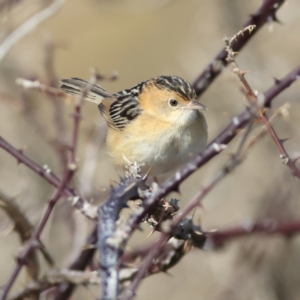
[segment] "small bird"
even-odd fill
[[[130,162],[137,162],[145,173],[150,169],[153,176],[158,176],[174,170],[189,160],[193,155],[201,152],[206,146],[208,134],[206,120],[201,111],[207,111],[207,107],[196,101],[196,93],[187,81],[177,76],[160,76],[140,83],[131,88],[112,94],[97,85],[92,86],[86,100],[96,103],[103,117],[108,125],[107,140],[107,150],[115,165],[124,168]],[[72,95],[80,95],[83,89],[89,82],[78,78],[61,79],[61,89]]]

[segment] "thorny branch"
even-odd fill
[[[237,135],[238,129],[242,128],[252,120],[252,114],[250,109],[246,107],[245,111],[237,116],[233,117],[230,123],[206,148],[202,153],[195,156],[191,161],[178,171],[174,175],[164,182],[161,186],[153,185],[153,190],[150,197],[144,200],[142,207],[130,216],[126,223],[117,230],[114,237],[122,249],[124,248],[129,238],[138,225],[146,215],[148,211],[152,209],[158,202],[170,192],[178,189],[179,184],[183,182],[187,178],[196,170],[202,166],[223,150],[228,143]],[[300,77],[300,65],[283,78],[281,79],[279,84],[274,85],[264,93],[264,99],[263,103],[265,106],[269,106],[274,98],[281,92],[296,80],[299,75]]]
[[[296,176],[299,180],[300,178],[300,170],[297,168],[296,163],[299,158],[291,159],[288,154],[283,145],[285,141],[284,139],[279,139],[273,127],[270,123],[265,111],[261,111],[261,118],[268,130],[270,135],[272,138],[280,153],[280,158],[283,164],[287,165],[290,169],[293,176]]]
[[[173,221],[164,228],[163,232],[158,239],[153,245],[150,249],[142,267],[138,271],[133,281],[126,290],[122,293],[121,298],[123,300],[127,300],[132,299],[135,294],[135,292],[141,281],[145,276],[148,270],[151,266],[154,259],[161,250],[163,246],[174,232],[178,230],[178,227],[183,220],[190,212],[196,208],[201,205],[202,199],[212,190],[230,173],[239,165],[241,164],[245,157],[246,150],[243,151],[243,156],[242,153],[243,147],[249,134],[252,129],[253,122],[250,122],[241,140],[236,152],[232,155],[230,160],[226,164],[214,177],[209,184],[199,190],[199,191],[189,202],[180,214],[175,217]],[[200,231],[194,232],[201,237],[205,235],[199,227]],[[255,137],[255,142],[259,139]],[[249,150],[250,146],[246,149]]]
[[[42,166],[35,162],[23,153],[23,150],[19,150],[15,148],[10,144],[2,137],[0,135],[0,147],[6,151],[11,155],[16,158],[18,163],[26,165],[30,169],[32,170],[47,181],[52,185],[58,188],[60,184],[60,180],[51,170],[47,165]],[[72,189],[66,187],[63,192],[63,196],[67,198],[73,206],[86,216],[91,219],[97,219],[97,207],[91,204],[77,195]]]
[[[147,257],[145,258],[144,263],[135,276],[133,281],[126,290],[122,293],[121,298],[123,300],[128,300],[134,298],[135,292],[141,281],[143,279],[153,263],[154,259],[158,254],[170,236],[178,226],[183,219],[195,208],[200,205],[201,201],[213,188],[239,165],[245,158],[246,152],[250,150],[257,141],[264,136],[265,136],[269,129],[261,130],[250,142],[247,147],[243,150],[243,147],[250,132],[253,124],[249,123],[246,131],[235,154],[233,154],[227,164],[219,172],[208,185],[204,187],[193,197],[180,214],[175,217],[171,224],[164,228],[164,231],[156,242],[149,248]],[[296,232],[300,230],[299,226],[292,224],[282,225],[287,231],[276,230],[277,228],[270,227],[270,223],[265,223],[269,226],[262,226],[261,224],[253,225],[253,231],[249,230],[251,233],[256,231],[269,232],[274,229],[274,233],[278,233],[289,234],[289,230]],[[272,119],[276,118],[280,113],[282,115],[286,114],[287,106],[285,105],[271,117]],[[238,229],[232,232],[233,237],[243,234]],[[200,236],[205,234],[205,239],[207,234],[201,231],[197,232]],[[217,238],[221,241],[222,233],[220,238],[216,233]],[[224,240],[226,237],[226,232],[225,234]],[[268,126],[271,126],[270,122]],[[229,238],[231,237],[229,232]],[[248,84],[246,80],[244,81]]]
[[[48,97],[53,107],[53,120],[56,131],[55,136],[52,140],[51,143],[55,148],[59,155],[61,162],[62,167],[67,164],[68,158],[67,137],[67,133],[66,126],[64,118],[65,111],[64,110],[64,105],[59,96],[47,94]],[[45,48],[45,54],[44,63],[46,74],[47,80],[47,84],[49,87],[56,88],[58,87],[58,79],[55,73],[54,66],[54,57],[56,46],[52,41],[47,41]]]
[[[287,237],[292,237],[292,234],[299,233],[300,229],[300,222],[298,221],[286,223],[280,223],[275,221],[269,220],[264,221],[256,223],[256,222],[245,221],[245,223],[239,226],[235,226],[230,228],[221,229],[213,232],[206,233],[207,241],[207,247],[214,249],[221,247],[227,242],[233,239],[257,233],[272,234],[281,234]]]
[[[90,247],[87,249],[82,250],[80,254],[77,259],[73,262],[69,268],[68,267],[69,270],[84,271],[86,268],[91,262],[96,251],[96,247],[94,246],[95,247]],[[55,292],[55,295],[54,300],[63,300],[67,299],[71,296],[73,291],[76,286],[74,283],[69,283],[63,282],[65,283],[60,283],[58,287]],[[88,238],[87,243],[87,245],[95,245],[97,242],[97,226],[95,226],[95,228],[92,232]]]
[[[19,253],[17,259],[17,263],[3,291],[2,300],[5,300],[11,288],[18,276],[18,275],[22,268],[26,263],[26,259],[33,249],[43,247],[40,241],[40,237],[57,201],[63,196],[65,188],[67,187],[71,180],[75,172],[77,167],[76,162],[76,155],[77,143],[79,132],[79,126],[81,115],[81,110],[84,100],[92,85],[96,82],[97,78],[96,76],[93,76],[88,85],[83,91],[81,97],[77,102],[75,106],[75,111],[73,116],[74,122],[72,136],[72,140],[70,148],[70,156],[68,164],[65,167],[63,178],[59,183],[57,190],[55,194],[51,200],[50,200],[45,213],[42,218],[38,226],[36,227],[31,236]]]
[[[201,189],[197,195],[191,201],[189,205],[188,204],[181,215],[177,216],[170,227],[166,232],[162,234],[158,241],[154,244],[145,260],[143,267],[140,269],[131,285],[123,292],[122,296],[122,300],[127,300],[132,299],[135,294],[136,289],[141,281],[144,277],[155,256],[157,255],[159,250],[167,240],[170,234],[182,219],[182,217],[187,215],[192,209],[194,209],[210,190],[234,168],[240,163],[240,160],[238,159],[239,151],[232,157],[232,161],[228,163],[226,167],[222,170],[206,188]],[[257,109],[259,104],[264,107],[265,107],[268,102],[270,103],[271,100],[264,99],[263,103],[258,103],[258,99],[256,95],[251,88],[244,76],[246,72],[242,72],[239,68],[234,58],[236,54],[232,49],[232,43],[240,36],[245,34],[245,32],[249,32],[249,35],[255,28],[255,26],[249,26],[239,32],[231,39],[225,39],[226,44],[225,49],[228,54],[226,60],[234,64],[234,71],[239,77],[241,81],[244,85],[247,91],[247,99],[249,96],[250,102],[250,108],[251,114],[254,118],[257,113]],[[272,127],[268,122],[268,128],[269,132]],[[250,124],[251,116],[250,117],[247,123]],[[300,70],[297,71],[298,77]],[[280,81],[276,81],[276,84],[281,82]],[[252,106],[254,106],[254,110],[253,111]],[[242,148],[240,146],[239,150]]]
[[[122,243],[126,243],[126,241],[136,227],[141,221],[149,209],[157,203],[162,198],[170,192],[178,190],[178,185],[184,181],[188,177],[198,168],[202,166],[224,149],[224,145],[228,144],[237,134],[237,130],[242,128],[251,120],[252,114],[250,109],[246,108],[244,112],[232,118],[232,120],[228,126],[210,143],[202,153],[196,156],[186,165],[177,172],[172,177],[165,181],[163,185],[159,187],[155,186],[153,192],[149,198],[144,201],[143,206],[143,210],[139,210],[129,218],[125,226],[119,231],[124,233]],[[270,107],[273,99],[280,93],[294,82],[300,75],[300,65],[293,70],[280,80],[277,80],[276,83],[263,94],[262,107]],[[116,232],[116,236],[118,236],[118,232]]]
[[[225,145],[233,139],[236,134],[236,130],[243,127],[250,122],[253,113],[247,108],[243,113],[236,117],[234,117],[229,125],[206,149],[203,154],[198,156],[182,169],[178,172],[168,181],[163,184],[162,187],[154,186],[153,194],[145,201],[143,208],[131,216],[127,225],[129,225],[129,232],[126,228],[125,233],[127,234],[121,243],[123,247],[133,230],[137,227],[139,222],[147,212],[152,207],[165,195],[171,191],[178,189],[178,185],[199,167],[203,165],[225,148]],[[67,188],[67,184],[63,184],[65,180],[61,181],[47,168],[44,169],[25,156],[22,152],[14,148],[0,137],[0,146],[16,157],[20,161],[38,173],[52,184],[59,188],[61,194],[58,198],[63,195],[68,196],[72,196],[76,205],[82,200],[75,195],[73,191]],[[255,32],[268,20],[276,21],[275,13],[284,1],[268,1],[266,0],[258,12],[252,16],[249,24],[256,24]],[[210,66],[195,83],[194,86],[198,95],[202,93],[219,73],[221,72],[221,68],[218,67],[218,63],[222,61],[225,66],[227,62],[219,57]],[[278,86],[270,89],[264,94],[264,102],[265,106],[269,106],[274,97],[293,82],[300,71],[299,68],[290,73],[290,76],[286,76],[283,80],[278,82]],[[234,44],[234,50],[237,51],[248,41],[250,36],[245,35],[239,38]],[[78,114],[75,113],[74,119],[79,121]],[[77,142],[77,136],[73,136],[73,142]],[[72,171],[77,166],[70,164]],[[71,152],[71,157],[75,159],[75,153]],[[253,19],[256,23],[250,22]],[[123,248],[119,248],[121,251]]]
[[[143,199],[145,194],[148,190],[148,187],[145,183],[145,179],[141,178],[129,177],[125,179],[122,179],[119,185],[115,188],[111,189],[110,197],[108,199],[99,209],[98,227],[98,249],[101,254],[100,259],[100,267],[99,271],[102,281],[101,283],[102,287],[101,291],[102,295],[101,299],[106,300],[117,299],[119,292],[119,260],[122,254],[122,249],[117,246],[111,239],[115,233],[116,223],[119,218],[119,214],[122,208],[127,207],[127,200],[139,199]]]
[[[283,0],[264,0],[262,6],[253,14],[251,16],[247,23],[241,28],[244,28],[254,24],[255,28],[251,34],[249,32],[239,36],[232,45],[233,52],[239,52],[257,31],[258,32],[265,23],[274,21],[278,22],[276,15],[276,12],[281,6],[285,1]],[[226,60],[227,54],[225,47],[224,47],[215,58],[214,60],[210,62],[202,73],[198,77],[193,84],[193,88],[194,88],[198,97],[207,89],[217,76],[221,73],[223,69],[228,63]]]
[[[127,289],[123,293],[121,297],[122,300],[132,299],[132,297],[141,280],[145,277],[158,253],[162,251],[163,246],[167,241],[170,235],[177,231],[180,223],[193,209],[200,205],[202,199],[222,180],[238,166],[243,162],[246,157],[247,152],[251,149],[255,143],[266,135],[268,131],[264,127],[259,130],[246,146],[246,140],[252,128],[252,124],[249,122],[247,129],[243,135],[236,152],[232,155],[230,160],[226,164],[216,175],[209,184],[199,190],[199,192],[193,197],[180,214],[175,217],[171,224],[164,226],[164,230],[159,239],[147,250],[148,254],[143,265],[136,274],[133,281]],[[271,119],[274,121],[278,116],[286,114],[287,105],[284,105],[274,113]],[[202,235],[206,239],[206,234],[201,230],[194,232],[199,235],[200,239]]]
[[[246,96],[249,101],[251,107],[255,107],[255,110],[259,110],[260,119],[262,120],[280,153],[280,157],[281,161],[289,167],[291,171],[292,175],[298,177],[300,180],[300,170],[297,168],[296,163],[299,158],[291,159],[285,149],[283,143],[287,140],[283,139],[283,140],[279,139],[273,127],[270,123],[268,117],[267,117],[265,108],[259,109],[261,106],[260,100],[258,97],[257,93],[255,93],[248,82],[245,77],[246,72],[241,70],[240,69],[235,59],[236,54],[232,49],[232,43],[238,36],[243,35],[246,31],[253,32],[253,26],[249,26],[240,31],[233,37],[231,39],[227,38],[224,39],[225,43],[225,48],[228,54],[227,61],[232,63],[233,67],[233,72],[236,73],[246,90]],[[281,82],[276,79],[274,84],[280,84]]]
[[[51,4],[43,10],[37,13],[18,27],[1,43],[0,50],[0,62],[1,62],[11,48],[13,46],[21,39],[26,35],[36,28],[39,24],[52,15],[64,4],[65,0],[54,0],[52,4]]]
[[[48,205],[47,209],[41,220],[40,224],[38,225],[25,245],[18,255],[17,259],[17,263],[3,291],[2,300],[5,300],[13,284],[17,278],[19,273],[23,267],[26,263],[27,258],[33,249],[43,247],[40,242],[40,236],[48,220],[55,205],[62,195],[65,188],[70,181],[73,175],[74,169],[67,169],[58,189],[57,190],[54,196],[50,201]]]
[[[15,199],[11,197],[0,191],[0,208],[4,210],[10,218],[14,225],[13,229],[17,232],[19,236],[22,243],[25,243],[30,237],[32,233],[34,228],[24,213],[15,201]],[[45,259],[49,265],[53,266],[54,262],[51,256],[44,247],[40,249]],[[33,261],[37,261],[35,262],[36,267],[30,267],[31,263],[27,260],[27,269],[29,273],[35,270],[38,270],[38,266],[37,259],[33,257]],[[35,253],[32,253],[32,257],[36,255]],[[34,276],[31,277],[34,278]]]
[[[62,270],[54,270],[50,272],[37,281],[33,281],[24,288],[17,293],[10,297],[9,300],[20,300],[24,299],[33,295],[37,295],[50,288],[54,286],[66,284],[75,285],[100,285],[100,279],[97,272],[86,272],[76,271],[68,269]],[[63,299],[68,299],[67,297]]]

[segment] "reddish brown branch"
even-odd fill
[[[232,44],[232,48],[234,52],[240,51],[256,32],[258,32],[265,23],[272,21],[277,21],[276,12],[284,2],[284,0],[264,0],[262,6],[258,9],[256,13],[252,14],[250,18],[247,23],[242,26],[244,28],[250,25],[255,25],[255,28],[251,34],[246,32],[245,34],[238,37]],[[193,84],[193,87],[199,97],[205,91],[228,63],[226,60],[227,56],[226,48],[223,48],[215,58],[215,59],[208,64],[206,68],[198,77]]]
[[[300,180],[300,171],[297,167],[296,164],[297,158],[295,159],[291,159],[288,154],[283,145],[284,140],[280,140],[277,135],[273,127],[270,123],[269,120],[264,111],[262,111],[261,114],[261,118],[267,128],[269,133],[278,149],[280,153],[280,158],[282,162],[290,168],[292,175],[298,177]]]
[[[55,148],[59,155],[61,161],[61,165],[64,166],[67,164],[68,158],[68,150],[66,146],[67,144],[67,132],[64,117],[65,112],[64,101],[60,100],[62,99],[56,95],[51,94],[47,94],[48,97],[53,107],[53,119],[55,130],[55,136],[51,143]],[[58,88],[58,79],[55,73],[54,66],[54,57],[56,46],[52,41],[47,41],[45,48],[44,66],[46,71],[47,85],[52,88]]]
[[[300,221],[298,221],[287,223],[280,223],[270,220],[256,223],[255,222],[251,223],[248,221],[243,225],[236,226],[229,228],[220,230],[214,232],[206,233],[207,239],[207,245],[215,248],[223,246],[224,243],[235,238],[246,236],[256,233],[261,233],[269,235],[272,234],[281,234],[287,237],[291,237],[292,235],[300,232]]]
[[[31,160],[28,156],[24,155],[23,151],[15,148],[0,136],[0,147],[16,158],[18,163],[21,164],[21,163],[25,165],[47,181],[52,185],[57,188],[59,187],[61,181],[51,170],[47,165],[42,166]],[[71,188],[65,187],[62,195],[70,200],[71,204],[79,210],[86,216],[91,219],[96,219],[97,216],[96,209],[86,201],[77,195]]]
[[[70,182],[76,170],[76,155],[77,143],[79,132],[79,125],[81,113],[81,109],[83,104],[84,99],[90,88],[96,81],[95,75],[92,79],[90,84],[86,87],[82,93],[81,97],[75,107],[74,121],[74,125],[72,135],[72,142],[70,148],[70,156],[69,163],[65,167],[63,179],[59,181],[58,188],[54,196],[50,201],[47,207],[46,211],[41,220],[39,225],[36,228],[29,239],[20,252],[17,258],[17,263],[3,291],[2,300],[6,299],[9,292],[23,266],[26,264],[26,260],[28,256],[34,248],[39,248],[43,247],[40,241],[40,237],[47,223],[55,205],[58,201],[64,194],[66,188]]]
[[[43,247],[40,243],[40,236],[48,220],[55,205],[63,193],[63,191],[72,178],[73,172],[72,170],[68,170],[65,174],[64,178],[61,182],[59,187],[54,196],[50,201],[46,211],[41,220],[40,224],[36,228],[32,234],[30,238],[26,243],[24,247],[19,254],[17,258],[17,263],[3,291],[2,300],[5,300],[10,290],[18,275],[22,268],[26,263],[27,258],[33,249]]]
[[[96,247],[91,248],[83,250],[69,268],[69,270],[71,270],[84,271],[86,268],[91,262],[96,251]],[[73,290],[75,289],[76,285],[72,283],[63,283],[59,285],[59,286],[56,290],[56,294],[54,298],[54,300],[62,300],[69,299],[69,298],[72,294]],[[92,232],[87,241],[87,245],[95,245],[97,241],[97,227],[96,225],[94,229]]]

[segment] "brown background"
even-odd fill
[[[61,171],[57,154],[49,145],[48,141],[55,137],[53,107],[49,100],[37,93],[33,93],[25,99],[29,114],[25,114],[21,100],[22,90],[13,83],[17,77],[31,77],[46,80],[43,64],[46,44],[51,41],[58,45],[55,55],[55,68],[60,79],[74,76],[88,79],[90,67],[98,67],[102,73],[109,74],[113,71],[119,72],[119,79],[114,82],[102,82],[103,86],[113,92],[126,88],[151,77],[163,74],[178,75],[192,82],[223,45],[223,36],[231,36],[239,30],[251,14],[261,5],[261,1],[213,0],[158,1],[118,0],[110,1],[70,0],[54,15],[16,45],[0,64],[0,134],[17,148],[26,147],[25,153],[42,165],[46,164],[57,173]],[[171,276],[160,274],[144,280],[138,292],[138,299],[299,299],[300,276],[299,271],[299,238],[287,239],[277,236],[256,236],[227,244],[225,248],[217,251],[208,248],[204,251],[194,250],[170,271]],[[205,198],[203,209],[196,213],[196,220],[200,219],[204,230],[238,224],[247,224],[248,220],[259,220],[272,219],[286,221],[300,218],[299,207],[299,181],[291,178],[288,168],[280,163],[279,155],[270,138],[266,137],[251,153],[245,162]],[[247,77],[253,89],[263,92],[273,84],[273,77],[282,77],[299,63],[300,1],[290,1],[278,11],[278,17],[284,25],[268,24],[255,36],[238,57],[240,68],[251,71]],[[53,193],[53,188],[23,166],[19,166],[7,153],[0,151],[0,189],[14,197],[34,224],[38,221],[44,209],[44,205]],[[61,200],[41,238],[55,259],[58,267],[66,267],[80,250],[92,225],[69,206],[65,200]],[[200,100],[210,109],[206,115],[208,123],[210,141],[228,123],[231,117],[242,111],[245,105],[238,80],[229,66]],[[300,154],[299,82],[277,97],[274,106],[279,106],[288,101],[292,104],[289,118],[278,122],[275,127],[281,137],[292,137],[286,146],[292,158]],[[0,212],[0,285],[5,283],[12,269],[19,245],[16,233],[10,233],[11,223],[4,213]],[[182,186],[181,207],[191,198],[200,187],[208,182],[236,147],[236,143],[186,181]],[[84,167],[94,126],[100,126],[103,141],[105,134],[105,124],[94,104],[87,103],[84,107],[80,134],[79,165]],[[97,192],[97,201],[104,200],[108,193],[102,190],[108,187],[110,180],[118,180],[117,174],[109,160],[102,142],[97,155],[97,166],[91,182],[93,190]],[[39,8],[39,1],[32,1],[1,15],[2,37]],[[73,299],[93,299],[99,288],[80,288]],[[72,105],[67,104],[64,114],[67,125],[71,125]],[[139,233],[134,243],[147,244],[147,228],[145,233]],[[81,190],[88,184],[83,176],[81,167],[75,179],[82,180]],[[14,288],[15,292],[27,282],[25,276],[21,276]],[[47,266],[43,263],[43,272],[48,271]]]

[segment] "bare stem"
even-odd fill
[[[0,61],[2,60],[11,48],[14,45],[21,39],[29,33],[34,29],[42,22],[48,18],[52,15],[64,4],[65,0],[57,0],[43,10],[38,12],[29,19],[27,20],[18,27],[4,40],[0,46]]]
[[[300,178],[300,170],[297,168],[296,163],[298,158],[294,159],[291,159],[285,149],[283,144],[285,140],[283,140],[279,139],[265,112],[262,109],[261,114],[261,118],[265,125],[270,135],[278,149],[280,153],[280,158],[282,162],[283,163],[289,167],[291,172],[293,176],[296,176],[299,180]]]
[[[299,233],[300,229],[300,221],[291,222],[287,223],[280,223],[270,220],[260,222],[250,222],[248,221],[243,224],[229,228],[222,229],[217,231],[211,232],[206,233],[208,245],[214,248],[222,247],[224,243],[236,238],[246,236],[257,233],[262,233],[270,235],[271,234],[281,234],[285,236],[290,237],[295,233]]]
[[[81,113],[81,108],[85,97],[92,85],[96,81],[96,77],[94,75],[91,82],[84,90],[78,102],[75,106],[74,123],[72,138],[72,142],[70,148],[70,154],[71,152],[69,163],[65,167],[64,175],[62,180],[58,182],[58,188],[55,194],[51,200],[50,200],[45,213],[42,218],[39,224],[33,232],[30,238],[24,246],[20,252],[17,258],[17,263],[3,291],[2,300],[5,300],[12,286],[17,278],[19,273],[26,262],[26,259],[31,252],[33,248],[41,247],[40,242],[40,237],[47,223],[55,205],[59,199],[63,196],[66,188],[70,182],[76,170],[76,155],[77,143],[79,132],[79,125]],[[0,139],[3,145],[4,140]]]
[[[233,43],[232,46],[234,52],[240,51],[246,44],[262,27],[266,23],[272,21],[277,21],[276,12],[281,6],[285,1],[283,0],[264,0],[262,5],[255,13],[251,15],[250,19],[244,24],[243,28],[247,27],[254,24],[255,28],[251,34],[249,32],[239,36]],[[202,95],[210,85],[222,71],[224,67],[228,64],[227,58],[227,54],[225,46],[217,55],[207,66],[194,82],[193,86],[198,96]]]

